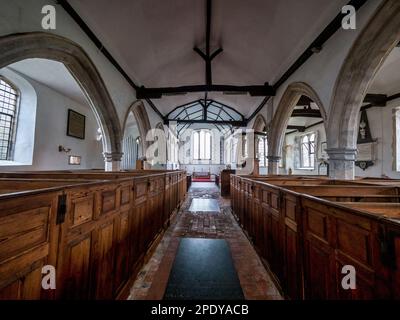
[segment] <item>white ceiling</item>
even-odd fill
[[[400,92],[400,47],[395,47],[386,59],[384,63],[377,73],[374,79],[369,88],[368,93],[383,94],[392,95]]]
[[[61,63],[56,61],[44,59],[26,59],[8,66],[10,68],[62,94],[78,102],[83,105],[88,105],[82,90],[67,68]]]
[[[130,0],[69,0],[69,2],[133,80],[139,85],[150,87],[196,85],[205,83],[205,68],[203,60],[192,49],[196,46],[203,49],[205,45],[205,0]],[[347,0],[213,0],[212,5],[211,44],[212,51],[221,46],[224,50],[212,63],[214,84],[246,85],[261,85],[268,81],[272,85],[300,55],[339,12]],[[236,108],[246,116],[250,115],[263,99],[246,96],[230,96],[217,93],[209,97]],[[166,114],[176,106],[203,97],[203,94],[189,94],[152,100],[162,113]]]

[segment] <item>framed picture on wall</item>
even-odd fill
[[[85,116],[71,109],[68,109],[67,131],[67,136],[69,136],[84,140],[85,138]]]

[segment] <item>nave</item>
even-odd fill
[[[0,300],[127,300],[130,305],[147,300],[284,300],[284,304],[296,300],[400,300],[400,71],[400,0],[116,0],[0,0]]]
[[[162,240],[147,264],[140,271],[128,299],[160,300],[164,299],[185,300],[280,300],[282,297],[251,244],[234,218],[231,210],[230,199],[222,198],[218,188],[214,183],[200,182],[194,182],[188,192],[187,198],[183,204],[174,222],[165,233]],[[190,242],[183,248],[182,241]],[[178,255],[186,249],[183,258]],[[175,268],[180,269],[174,274]],[[198,200],[198,205],[193,205]]]

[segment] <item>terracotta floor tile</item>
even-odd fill
[[[132,288],[128,299],[140,300],[145,299],[158,300],[163,298],[172,266],[174,261],[181,237],[223,239],[228,241],[236,270],[246,299],[257,300],[281,300],[282,298],[252,245],[244,234],[231,213],[230,204],[230,199],[220,197],[218,188],[211,184],[204,188],[201,183],[197,183],[191,188],[174,221],[169,228],[147,264],[141,270]],[[221,211],[217,213],[197,212],[190,212],[189,208],[193,198],[217,199]]]

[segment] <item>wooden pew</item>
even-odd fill
[[[29,180],[18,178],[4,178],[0,181],[0,210],[0,299],[105,299],[126,298],[138,271],[155,247],[186,194],[186,173],[181,171],[172,172],[142,172],[138,174],[127,173],[75,172],[71,174],[72,179],[68,179],[70,173],[60,172],[44,173],[34,173]],[[41,290],[42,267],[49,264],[56,267],[57,290]],[[20,177],[24,173],[14,174]]]
[[[232,208],[237,219],[268,267],[272,271],[275,281],[289,299],[358,299],[381,298],[399,298],[400,277],[397,270],[400,269],[400,224],[398,219],[393,217],[399,215],[399,189],[394,186],[384,186],[340,183],[340,180],[331,184],[327,179],[315,180],[304,179],[306,184],[298,183],[299,179],[254,179],[250,177],[231,176]],[[346,264],[355,265],[357,272],[357,290],[344,290],[341,286],[341,267]],[[381,213],[391,211],[392,218]]]

